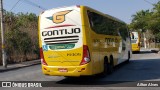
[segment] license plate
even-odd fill
[[[58,68],[59,72],[68,72],[68,69],[66,68],[59,68],[59,70]]]

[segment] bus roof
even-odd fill
[[[75,8],[76,7],[80,7],[80,5],[75,5],[71,6],[66,6],[54,8],[43,11],[39,14],[41,14],[47,11],[49,11],[57,9],[66,8],[70,8],[68,7],[72,8],[71,7]]]
[[[80,5],[82,6],[93,10],[97,12],[102,15],[107,17],[118,22],[126,24],[125,22],[115,17],[108,14],[104,14],[104,13],[94,9],[87,6]]]
[[[108,14],[104,14],[104,13],[94,9],[87,6],[79,5],[75,5],[71,6],[66,6],[54,8],[46,10],[40,13],[41,14],[47,11],[50,11],[55,9],[68,8],[73,8],[77,7],[78,8],[83,7],[91,9],[97,12],[102,15],[107,17],[111,19],[119,22],[122,23],[127,24],[125,22],[115,17]]]

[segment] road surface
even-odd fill
[[[160,56],[157,55],[157,54],[149,52],[150,51],[141,51],[141,53],[133,54],[131,59],[130,62],[131,63],[125,63],[116,67],[114,73],[104,78],[99,78],[94,76],[92,77],[88,77],[72,78],[68,78],[56,76],[47,76],[43,75],[41,69],[41,65],[36,65],[29,67],[22,68],[15,70],[4,72],[0,73],[0,81],[52,81],[53,87],[54,85],[55,87],[43,88],[23,88],[25,90],[33,90],[37,89],[42,90],[76,90],[98,90],[96,89],[104,90],[108,89],[109,90],[133,90],[137,89],[140,90],[160,90],[160,87],[129,87],[130,83],[131,81],[131,83],[143,81],[160,81]],[[10,90],[11,88],[0,88],[0,90]],[[22,88],[13,88],[11,89],[14,90],[22,90]],[[124,87],[116,87],[114,86],[119,86],[121,85]],[[63,87],[66,85],[68,85],[68,87]],[[113,82],[111,83],[107,83],[111,81]],[[106,87],[102,86],[104,85],[108,86]],[[57,85],[60,87],[56,87],[56,86]]]

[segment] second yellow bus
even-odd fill
[[[132,51],[133,53],[136,52],[140,52],[140,46],[141,48],[140,41],[140,33],[138,32],[131,32],[130,36],[131,35]]]

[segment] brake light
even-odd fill
[[[41,62],[43,65],[47,65],[46,61],[45,61],[42,48],[40,48],[40,54]]]
[[[138,43],[138,46],[140,46],[140,43]]]
[[[89,50],[87,45],[83,45],[83,53],[82,60],[80,64],[81,65],[88,64],[86,63],[90,62],[90,55]]]

